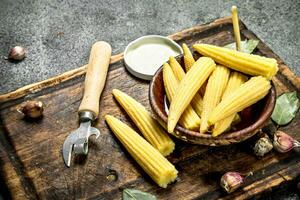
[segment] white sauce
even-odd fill
[[[152,75],[156,72],[158,68],[164,64],[168,60],[170,56],[176,56],[180,54],[181,53],[177,50],[172,48],[169,44],[153,41],[151,43],[147,43],[141,44],[129,51],[126,56],[127,58],[126,60],[127,64],[131,66],[136,71],[146,74]]]

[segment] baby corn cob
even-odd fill
[[[174,57],[170,57],[169,59],[169,63],[175,76],[179,82],[182,80],[185,75],[185,73],[181,66],[180,65]],[[199,93],[196,93],[191,102],[191,104],[194,109],[200,118],[201,114],[203,105],[203,101],[202,98]]]
[[[174,57],[170,56],[172,57],[169,57],[169,63],[172,70],[176,78],[179,82],[182,80],[185,75],[185,73],[181,66]]]
[[[147,111],[145,107],[128,95],[120,91],[121,90],[114,89],[112,92],[114,96],[119,103],[123,108],[139,129],[145,138],[154,148],[158,149],[160,153],[165,156],[169,155],[175,148],[175,144],[156,120],[152,118],[151,114]]]
[[[173,73],[171,67],[170,68],[169,64],[165,63],[163,67],[163,76],[164,84],[166,92],[168,98],[170,103],[172,103],[175,93],[175,92],[178,87],[178,81]],[[198,130],[200,125],[200,118],[190,105],[188,105],[184,111],[182,115],[179,120],[179,124],[188,129],[193,130]]]
[[[192,66],[195,62],[194,58],[188,47],[184,42],[182,45],[183,53],[184,57],[184,61],[185,69],[187,72]]]
[[[235,114],[232,122],[232,125],[234,125],[238,124],[241,120],[241,118],[239,114],[237,114],[239,113]],[[228,128],[229,128],[229,127],[228,126]],[[228,129],[227,128],[227,130],[228,130]]]
[[[200,133],[205,133],[208,129],[209,127],[207,122],[209,115],[217,105],[220,101],[227,84],[230,73],[230,70],[226,67],[218,65],[217,65],[211,76],[209,77],[204,96],[203,101],[203,110],[201,116]]]
[[[225,98],[234,91],[248,79],[243,75],[241,73],[234,71],[236,72],[231,72],[228,82],[227,86],[222,97],[223,100]],[[212,136],[216,137],[228,129],[235,118],[239,119],[239,117],[237,113],[234,113],[228,117],[222,120],[221,120],[214,125]]]
[[[277,73],[278,69],[278,65],[276,60],[272,58],[268,58],[261,56],[245,53],[225,48],[212,45],[204,44],[197,44],[192,47],[201,54],[210,57],[216,61],[216,62],[233,69],[244,73],[256,76],[259,75],[264,76],[269,80]]]
[[[159,151],[152,146],[136,132],[124,123],[112,116],[106,114],[105,119],[112,131],[124,146],[129,153],[150,177],[161,187],[166,188],[168,184],[176,179],[178,173],[174,166],[164,157],[160,153]]]
[[[209,118],[208,123],[211,125],[234,114],[235,113],[239,112],[253,104],[257,102],[267,95],[269,90],[271,87],[270,81],[268,81],[265,77],[259,76],[255,77],[253,77],[249,80],[243,84],[234,91],[231,93],[220,102],[210,115]]]
[[[207,81],[205,81],[199,90],[199,94],[203,97],[205,93],[205,90],[207,85]]]
[[[168,132],[173,132],[176,125],[180,117],[186,108],[190,103],[194,96],[215,68],[216,64],[211,58],[205,57],[201,57],[194,63],[193,67],[189,70],[180,83],[177,89],[174,97],[171,102],[168,119]]]

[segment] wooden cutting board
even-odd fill
[[[150,110],[148,99],[148,92],[149,82],[139,80],[130,75],[125,69],[121,54],[112,57],[106,85],[100,103],[100,118],[94,125],[101,130],[101,137],[97,140],[91,139],[87,158],[77,158],[70,168],[65,167],[61,154],[61,148],[65,138],[70,132],[78,127],[78,121],[77,110],[82,97],[85,66],[44,81],[26,86],[16,91],[0,96],[1,105],[0,110],[0,159],[0,178],[6,184],[1,184],[1,189],[6,198],[23,199],[120,199],[123,188],[133,188],[152,193],[160,199],[234,199],[245,199],[262,194],[275,188],[282,184],[292,183],[299,179],[300,171],[300,156],[295,152],[281,154],[273,151],[262,158],[255,157],[250,146],[251,140],[235,145],[219,147],[208,147],[189,144],[176,140],[176,151],[168,159],[175,165],[179,172],[179,177],[177,181],[166,189],[159,188],[141,169],[120,144],[107,127],[103,119],[105,114],[111,114],[130,124],[135,128],[125,113],[118,105],[111,95],[112,89],[117,88],[129,94],[138,100]],[[199,42],[215,44],[222,46],[234,41],[232,29],[231,19],[226,17],[217,20],[209,24],[197,26],[168,36],[180,44],[184,42],[190,45]],[[295,91],[300,92],[300,78],[295,76],[276,54],[260,40],[256,53],[277,59],[281,70],[273,80],[276,86],[278,95],[288,91]],[[253,171],[254,175],[248,177],[244,186],[239,190],[229,195],[224,194],[219,185],[219,180],[222,174],[228,171],[238,171],[246,174]],[[46,105],[43,119],[36,121],[25,121],[16,110],[21,103],[29,99],[42,100]],[[279,128],[300,139],[300,113],[289,125]],[[258,39],[241,21],[241,34],[243,39]],[[270,122],[264,130],[269,133],[277,128]],[[111,180],[112,175],[117,177]]]

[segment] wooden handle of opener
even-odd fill
[[[103,41],[100,41],[93,44],[90,55],[85,79],[84,88],[84,93],[82,101],[79,108],[79,112],[88,111],[92,112],[97,119],[99,112],[99,104],[100,96],[103,90],[105,84],[108,67],[110,62],[111,52],[111,46],[107,43]]]

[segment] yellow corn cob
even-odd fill
[[[180,65],[174,57],[170,57],[169,60],[170,65],[175,76],[179,82],[182,80],[185,75],[185,73],[181,66]],[[202,98],[199,93],[196,93],[191,102],[191,104],[194,109],[200,118],[201,114],[203,105],[203,101]]]
[[[167,125],[162,119],[158,118],[156,119],[159,124],[166,130],[167,129]]]
[[[159,151],[152,146],[136,132],[124,123],[112,116],[106,114],[105,119],[107,123],[116,136],[124,146],[129,153],[150,177],[161,187],[166,188],[168,184],[176,179],[178,173],[174,166],[164,157],[160,153]]]
[[[203,110],[201,116],[200,133],[204,133],[207,131],[209,127],[207,122],[209,115],[217,105],[220,101],[227,84],[230,73],[230,70],[226,67],[218,65],[217,65],[216,69],[215,69],[210,77],[209,77],[205,92],[203,99]]]
[[[238,72],[231,72],[228,82],[227,86],[222,97],[223,100],[225,98],[234,91],[248,79],[245,76]],[[230,126],[234,119],[238,120],[239,118],[238,114],[236,112],[228,117],[222,120],[221,120],[214,125],[212,136],[216,137],[217,136],[229,129]]]
[[[171,139],[160,125],[151,115],[146,109],[146,108],[134,99],[126,94],[120,91],[121,90],[114,89],[112,92],[114,96],[119,103],[123,108],[139,129],[147,141],[155,148],[159,150],[162,155],[166,156],[170,154],[174,150],[175,146],[174,142]]]
[[[207,81],[205,81],[199,90],[199,94],[203,97],[205,93],[205,90],[207,85]]]
[[[222,100],[213,111],[210,115],[209,118],[208,122],[210,125],[214,124],[219,121],[226,118],[235,113],[239,112],[253,104],[257,102],[267,95],[269,90],[271,87],[270,81],[268,81],[265,77],[259,76],[255,76],[257,77],[253,77],[223,99]]]
[[[232,125],[234,125],[238,124],[241,120],[241,118],[239,114],[235,114],[233,121],[232,120]]]
[[[231,128],[231,126],[233,126],[237,124],[241,121],[241,116],[240,118],[239,114],[235,114],[234,117],[233,121],[229,125],[222,133],[230,130]],[[228,118],[230,117],[228,117],[224,119],[222,120],[221,120],[214,125],[215,127],[216,125],[216,124],[222,121],[227,119]],[[214,135],[214,131],[212,134],[213,137],[215,137],[219,135]],[[219,136],[221,134],[220,132]]]
[[[201,54],[210,57],[216,61],[216,62],[233,69],[244,73],[256,76],[259,75],[264,76],[270,80],[278,71],[278,65],[276,60],[272,58],[268,58],[261,56],[245,53],[225,48],[212,45],[204,44],[197,44],[192,47]]]
[[[198,116],[200,117],[203,109],[203,100],[199,93],[196,93],[193,98],[191,102],[191,104]]]
[[[184,57],[184,61],[185,69],[187,72],[192,66],[195,62],[194,58],[188,47],[184,42],[182,45],[183,53]]]
[[[175,93],[176,89],[177,89],[179,84],[178,81],[173,73],[171,67],[170,68],[169,64],[165,63],[163,67],[163,76],[164,84],[167,96],[170,102],[172,103]],[[188,129],[193,130],[198,130],[200,125],[200,118],[190,105],[188,105],[184,111],[182,115],[179,120],[179,124]]]
[[[171,102],[168,119],[168,132],[172,133],[179,119],[183,112],[190,103],[194,96],[215,68],[216,64],[211,58],[205,57],[201,57],[194,63],[193,67],[189,70],[180,83],[177,89],[174,97]]]

